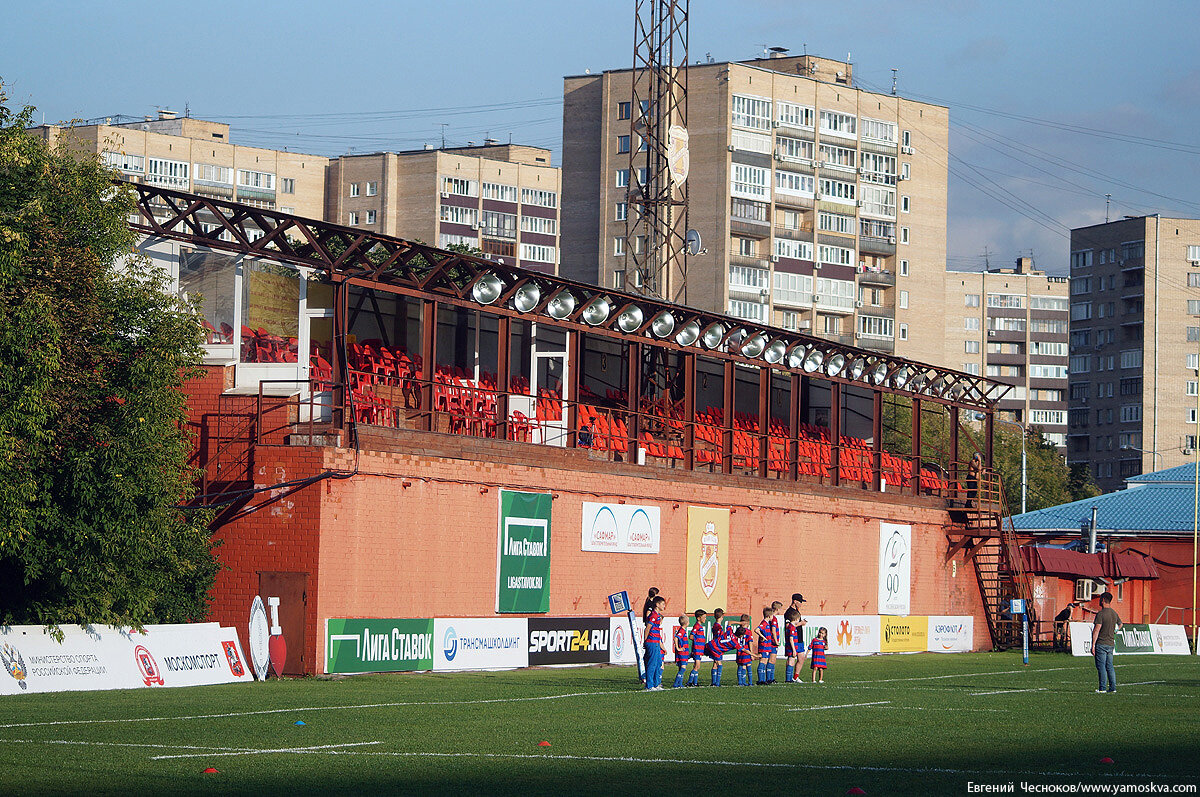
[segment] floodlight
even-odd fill
[[[706,348],[713,349],[717,347],[724,338],[726,331],[725,325],[718,323],[714,323],[707,328],[703,333],[702,338],[702,343]]]
[[[488,271],[479,277],[472,286],[471,294],[475,301],[488,306],[498,300],[504,289],[504,283],[494,272]]]
[[[535,308],[540,301],[540,289],[537,283],[530,281],[519,287],[510,301],[511,307],[520,312],[528,312]]]
[[[786,353],[786,343],[782,340],[775,340],[766,348],[762,356],[764,360],[771,364],[777,364],[783,361]]]
[[[654,317],[651,323],[651,331],[656,337],[665,338],[671,335],[675,328],[676,320],[673,314],[669,311],[662,311]]]
[[[590,301],[584,308],[582,312],[582,317],[584,321],[590,325],[595,326],[602,324],[607,320],[611,313],[611,305],[607,297],[601,296],[597,296]]]
[[[635,305],[628,305],[618,316],[616,324],[620,330],[627,333],[631,333],[637,331],[642,325],[644,317],[643,310]]]
[[[567,318],[575,311],[576,303],[575,297],[569,292],[565,290],[561,290],[550,299],[546,311],[549,316],[558,320],[562,320]]]
[[[700,336],[701,328],[698,321],[692,320],[683,326],[675,338],[676,343],[683,346],[689,346],[695,343]]]

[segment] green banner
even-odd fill
[[[326,674],[431,670],[433,663],[433,619],[337,619],[331,618],[326,621]]]
[[[498,557],[497,613],[545,613],[549,611],[549,599],[551,512],[552,496],[548,493],[532,493],[500,490]]]
[[[1149,624],[1124,624],[1116,633],[1115,653],[1119,654],[1146,653],[1155,653],[1152,633]]]

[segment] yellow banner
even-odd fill
[[[688,507],[688,522],[686,610],[689,614],[700,607],[710,612],[717,607],[728,608],[727,576],[729,569],[729,510],[703,507]]]
[[[927,652],[928,632],[928,617],[920,616],[894,617],[896,616],[881,616],[880,643],[881,652],[887,653],[904,652]]]

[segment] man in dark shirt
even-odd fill
[[[1115,648],[1115,634],[1122,624],[1118,614],[1111,606],[1113,596],[1111,592],[1106,591],[1100,597],[1101,608],[1095,617],[1092,635],[1092,647],[1100,685],[1096,693],[1114,693],[1116,689],[1115,669],[1113,659]]]

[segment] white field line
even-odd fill
[[[1118,685],[1120,686],[1146,685],[1159,684],[1163,684],[1167,682],[1158,680],[1156,681],[1148,681],[1138,682],[1122,683]]]
[[[871,702],[850,704],[818,706],[798,707],[787,709],[792,712],[850,708],[855,707],[887,705],[892,701],[878,701],[876,702]]]
[[[1004,694],[1047,691],[1045,688],[1028,688],[1026,689],[1002,689],[990,691],[970,693],[971,696],[978,696]]]
[[[900,678],[886,678],[875,680],[847,681],[844,685],[857,684],[886,684],[890,682],[899,682],[933,680],[966,677],[988,676],[1027,673],[1039,673],[1084,669],[1084,660],[1090,665],[1090,657],[1078,657],[1083,660],[1078,666],[1043,668],[1023,668],[1004,671],[961,673],[944,675]],[[1156,662],[1141,664],[1131,663],[1114,665],[1118,667],[1143,666],[1166,666],[1175,662]]]
[[[588,696],[641,694],[645,689],[633,689],[622,691],[601,691],[569,693],[545,696],[454,701],[418,701],[322,706],[315,706],[181,716],[143,717],[116,719],[72,720],[0,724],[0,729],[28,727],[42,727],[66,725],[113,724],[205,719],[337,710],[349,710],[417,706],[449,706],[523,702],[561,699]]]
[[[71,740],[48,740],[15,739],[4,740],[3,744],[35,744],[152,749],[203,751],[186,754],[152,756],[151,760],[166,758],[193,758],[255,754],[271,752],[297,752],[320,751],[338,748],[367,746],[381,744],[377,741],[369,742],[335,744],[307,747],[285,748],[278,750],[264,750],[246,747],[214,747],[174,744],[102,742]]]
[[[206,753],[194,753],[151,756],[151,760],[221,757],[249,755],[292,753],[299,754],[316,752],[323,753],[336,752],[343,748],[368,746],[382,744],[378,740],[373,742],[345,743],[315,746],[266,749],[251,749],[231,750],[226,752]]]
[[[643,764],[702,765],[726,767],[735,766],[776,769],[867,772],[921,773],[959,775],[967,774],[1007,778],[1015,774],[1034,777],[1046,776],[1069,777],[1091,776],[1095,773],[1081,772],[964,769],[932,767],[903,767],[807,764],[774,762],[736,761],[708,759],[702,760],[556,754],[479,753],[475,752],[407,752],[326,750],[313,753],[326,755],[447,758],[464,758],[530,760],[538,761],[553,760]],[[1137,778],[1153,778],[1152,774],[1108,772],[1108,777]]]

